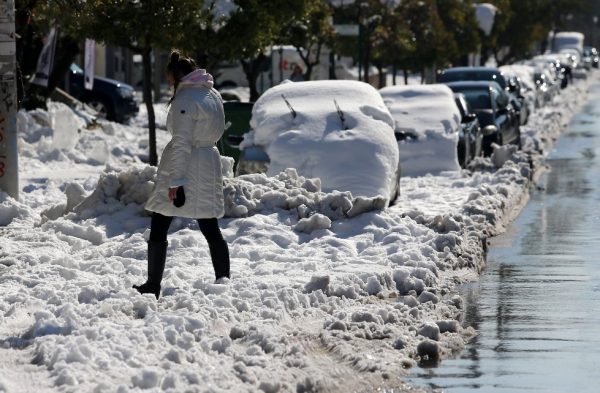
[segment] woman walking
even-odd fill
[[[230,276],[230,263],[228,247],[222,236],[217,219],[224,215],[223,185],[220,156],[215,144],[221,137],[224,131],[224,111],[220,95],[213,87],[213,77],[203,69],[198,69],[192,59],[182,56],[177,52],[172,52],[167,68],[167,79],[174,89],[167,118],[167,127],[172,136],[162,155],[158,169],[155,188],[144,208],[152,212],[150,239],[148,243],[148,280],[143,285],[133,285],[140,293],[152,293],[159,299],[168,243],[167,233],[173,217],[184,217],[197,219],[201,231],[207,240],[217,282],[222,281]]]

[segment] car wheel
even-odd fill
[[[98,118],[110,120],[114,120],[114,114],[112,113],[112,109],[110,105],[106,101],[102,99],[93,98],[86,103],[98,113]]]

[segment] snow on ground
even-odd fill
[[[220,223],[232,256],[232,281],[225,285],[215,284],[207,246],[192,220],[176,219],[172,225],[161,300],[139,294],[130,286],[146,279],[146,242],[150,220],[143,210],[143,202],[152,185],[155,170],[142,162],[148,146],[144,128],[106,123],[87,129],[78,120],[41,111],[20,114],[22,191],[18,202],[0,193],[0,392],[38,392],[221,391],[374,391],[378,388],[392,388],[396,391],[416,391],[401,383],[403,369],[422,362],[433,363],[459,350],[475,332],[459,325],[463,301],[454,291],[457,284],[476,278],[484,263],[485,238],[499,233],[527,199],[533,167],[541,169],[544,155],[579,105],[585,101],[585,80],[562,93],[551,106],[535,113],[522,133],[527,154],[499,148],[492,159],[479,159],[470,169],[445,175],[401,179],[401,196],[393,207],[382,209],[341,193],[322,193],[316,180],[304,179],[291,169],[273,178],[257,175],[226,179],[227,215]],[[163,147],[169,137],[159,131],[159,145]],[[57,144],[63,131],[72,138]],[[45,176],[59,170],[61,176]]]

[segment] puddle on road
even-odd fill
[[[598,379],[600,375],[600,341],[598,327],[600,323],[600,175],[600,90],[598,86],[590,96],[590,102],[571,123],[569,131],[559,140],[548,160],[551,170],[542,177],[540,190],[533,193],[531,200],[505,234],[492,240],[486,271],[478,282],[462,286],[466,306],[463,324],[474,328],[479,332],[457,359],[444,360],[438,368],[416,368],[408,380],[411,384],[442,392],[599,392]]]

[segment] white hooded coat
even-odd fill
[[[220,155],[215,145],[223,134],[225,121],[222,101],[218,92],[212,88],[212,77],[201,69],[188,74],[180,83],[167,115],[167,128],[172,135],[172,139],[165,148],[159,164],[155,188],[145,206],[146,210],[159,213],[163,215],[192,218],[221,218],[224,214],[223,182]],[[186,198],[184,206],[177,208],[168,197],[169,188],[183,186]]]

